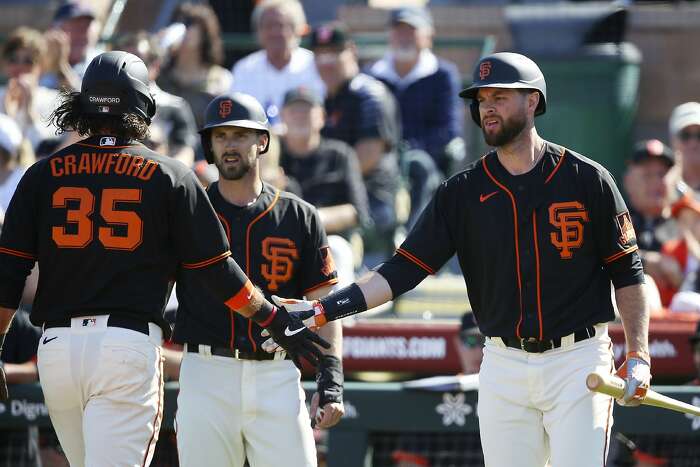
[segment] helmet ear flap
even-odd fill
[[[205,158],[208,164],[214,164],[214,159],[213,154],[211,148],[211,140],[210,136],[211,132],[209,131],[202,131],[200,134],[201,144]]]
[[[477,126],[481,127],[481,121],[479,111],[479,104],[477,100],[476,99],[472,99],[470,105],[469,105],[471,116],[473,120],[476,124]]]

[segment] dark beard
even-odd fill
[[[217,168],[221,178],[228,180],[238,180],[242,178],[249,173],[252,167],[244,157],[240,157],[241,160],[237,166],[228,166],[224,164],[223,160],[218,160],[214,162]]]
[[[483,122],[482,125],[482,131],[485,141],[489,146],[496,147],[500,147],[506,145],[511,142],[523,131],[527,124],[527,119],[525,113],[515,116],[507,120],[502,120],[502,126],[500,131],[488,135],[483,128]]]

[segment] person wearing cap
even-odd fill
[[[18,164],[18,155],[23,139],[20,129],[13,119],[6,115],[0,113],[0,210],[6,211],[16,188],[26,169]]]
[[[46,57],[46,41],[39,31],[26,27],[20,27],[12,31],[2,47],[0,58],[2,65],[3,73],[7,79],[7,85],[0,87],[0,111],[12,117],[19,126],[24,137],[30,142],[34,150],[45,140],[55,136],[56,128],[53,124],[47,122],[49,116],[55,105],[59,95],[57,91],[41,85],[40,78],[43,62]]]
[[[457,347],[463,374],[478,374],[483,357],[483,347],[485,340],[484,335],[480,332],[473,313],[470,310],[462,315],[459,335],[457,341]]]
[[[385,83],[395,96],[400,107],[403,139],[411,148],[424,150],[430,155],[444,176],[451,176],[465,157],[463,136],[464,120],[464,107],[458,96],[462,79],[456,65],[435,55],[431,49],[434,32],[433,18],[425,7],[401,7],[390,12],[389,29],[389,51],[368,69],[368,73]]]
[[[694,334],[690,336],[689,341],[693,358],[693,362],[695,370],[695,378],[691,381],[686,384],[700,386],[700,321],[698,321],[696,329]]]
[[[470,115],[493,150],[442,184],[393,257],[347,287],[317,301],[275,299],[311,329],[375,308],[416,287],[426,276],[437,273],[456,253],[479,330],[486,336],[482,363],[479,371],[478,418],[485,465],[543,467],[549,460],[554,467],[589,467],[606,463],[614,402],[611,397],[587,390],[585,380],[591,372],[613,373],[614,369],[608,323],[615,319],[612,289],[624,329],[627,358],[616,374],[624,380],[624,390],[619,405],[639,406],[650,384],[651,372],[648,338],[649,312],[642,265],[629,212],[611,174],[601,165],[561,145],[542,139],[536,128],[536,117],[547,111],[547,89],[544,74],[533,60],[518,53],[500,52],[483,57],[473,69],[472,85],[459,94],[470,101]]]
[[[676,107],[672,112],[669,122],[669,133],[673,149],[678,154],[679,160],[681,166],[682,180],[694,190],[700,191],[700,102],[687,102]]]
[[[365,234],[365,243],[371,253],[367,259],[371,262],[385,258],[395,250],[393,236],[400,223],[397,210],[397,195],[399,187],[398,147],[401,136],[399,111],[395,98],[382,82],[360,71],[356,48],[343,24],[335,22],[320,25],[312,30],[309,44],[315,55],[316,65],[327,89],[324,105],[327,118],[321,134],[326,137],[341,140],[353,147],[357,155],[368,193],[370,215],[373,221],[372,234]]]
[[[679,236],[676,225],[671,215],[671,194],[670,185],[675,172],[669,173],[675,163],[674,155],[671,149],[660,141],[654,139],[638,142],[627,162],[627,166],[623,178],[623,184],[627,197],[629,209],[645,271],[652,277],[657,286],[663,289],[678,287],[683,279],[683,274],[676,262],[660,253],[663,244]]]
[[[243,92],[254,96],[263,106],[274,130],[279,121],[284,95],[288,90],[302,86],[308,87],[319,96],[324,96],[325,87],[316,69],[312,52],[300,46],[301,39],[307,29],[306,18],[302,4],[297,0],[263,0],[258,3],[253,11],[251,22],[257,36],[261,49],[239,60],[233,67],[233,80],[231,91]]]
[[[251,467],[287,466],[292,467],[309,467],[317,465],[312,427],[329,428],[338,422],[343,413],[342,333],[340,324],[321,332],[333,346],[322,355],[317,377],[318,389],[311,402],[311,418],[307,412],[300,382],[300,371],[287,355],[260,333],[264,330],[257,323],[228,312],[186,269],[181,268],[177,280],[178,308],[173,340],[185,348],[180,372],[177,416],[179,465],[183,467],[219,466],[242,467],[247,459]],[[232,245],[232,258],[244,265],[256,287],[268,297],[279,293],[317,297],[327,294],[337,282],[335,267],[318,213],[312,205],[265,182],[261,177],[260,165],[268,150],[270,138],[269,123],[261,104],[252,96],[240,92],[218,96],[209,104],[200,134],[207,159],[219,171],[219,180],[208,187],[207,192]]]
[[[367,193],[355,152],[352,147],[341,141],[324,137],[321,133],[325,120],[322,98],[309,87],[300,87],[288,91],[285,96],[281,114],[284,131],[281,138],[280,157],[279,163],[286,176],[293,178],[301,189],[300,196],[318,209],[319,215],[329,237],[329,242],[339,274],[339,281],[344,285],[354,280],[354,268],[360,261],[355,252],[361,256],[362,242],[358,230],[367,225],[369,219]]]
[[[97,45],[100,25],[95,12],[88,0],[63,0],[54,13],[51,30],[46,32],[52,52],[49,57],[49,72],[42,76],[42,85],[57,89],[63,84],[67,84],[76,89],[79,85],[79,81],[83,76],[86,68],[90,61],[102,51]],[[66,69],[70,67],[71,72]]]

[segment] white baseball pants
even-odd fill
[[[38,350],[38,369],[43,392],[53,426],[71,467],[144,467],[150,464],[159,432],[163,405],[162,359],[161,355],[162,331],[157,325],[149,323],[149,336],[136,331],[115,327],[107,327],[108,315],[73,318],[70,327],[49,328],[44,331]]]
[[[612,424],[613,399],[606,395],[590,392],[585,385],[586,376],[592,371],[612,372],[614,367],[611,341],[607,333],[607,325],[596,325],[596,336],[576,343],[565,338],[563,347],[537,354],[506,347],[500,338],[487,339],[479,378],[480,382],[478,408],[481,440],[486,467],[544,467],[548,459],[553,467],[603,467],[606,461]]]
[[[300,373],[290,360],[255,361],[185,352],[180,371],[180,388],[176,418],[178,454],[181,467],[243,467],[246,457],[251,467],[316,467],[316,451],[303,389],[300,384]]]

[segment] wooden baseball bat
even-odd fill
[[[588,375],[586,379],[586,384],[589,390],[609,395],[617,399],[623,398],[625,384],[624,380],[612,374],[604,374],[600,372],[593,372]],[[669,397],[649,389],[645,397],[642,402],[642,404],[700,416],[700,408],[692,405]]]

